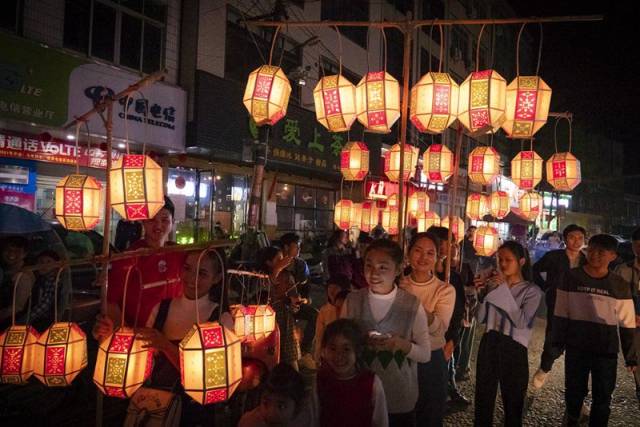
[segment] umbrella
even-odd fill
[[[22,235],[31,233],[47,231],[51,230],[51,226],[38,215],[27,210],[16,206],[0,203],[0,234],[17,234]]]

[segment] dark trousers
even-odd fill
[[[635,382],[636,386],[636,395],[639,401],[640,401],[640,369],[636,369],[634,373]],[[635,332],[636,336],[635,337],[635,341],[636,351],[640,351],[640,328],[636,328]]]
[[[312,353],[313,340],[315,336],[316,322],[318,311],[309,304],[301,304],[298,311],[294,312],[294,316],[296,320],[304,320],[305,324],[302,341],[300,345],[301,351],[303,353]]]
[[[416,427],[416,415],[414,411],[404,413],[388,413],[389,423],[389,427]]]
[[[418,363],[418,380],[419,392],[418,401],[416,405],[416,417],[417,423],[420,427],[427,426],[442,426],[444,416],[447,394],[448,371],[442,348],[431,352],[431,360],[426,363]]]
[[[554,308],[553,304],[547,303],[547,320],[545,330],[545,339],[543,347],[543,351],[541,357],[540,368],[545,372],[551,371],[553,364],[563,353],[562,349],[552,346],[552,327]]]
[[[528,359],[527,348],[507,336],[495,331],[489,331],[482,337],[477,356],[475,398],[475,416],[474,425],[478,427],[493,426],[493,418],[498,384],[500,388],[505,414],[505,426],[522,426],[523,409],[528,383]]]
[[[591,375],[593,400],[588,424],[593,427],[607,426],[610,413],[611,397],[615,387],[617,371],[617,355],[597,355],[568,348],[565,355],[565,396],[568,422],[568,426],[577,425],[584,399],[588,392],[589,375]]]
[[[476,322],[474,319],[471,325],[472,326],[463,328],[461,334],[461,338],[459,344],[454,352],[457,362],[457,369],[463,373],[467,371],[469,367],[476,327]]]

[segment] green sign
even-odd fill
[[[6,34],[0,34],[0,102],[0,118],[30,122],[53,127],[61,126],[68,121],[68,100],[70,75],[73,69],[86,62],[63,53],[56,49],[44,47],[38,43]]]

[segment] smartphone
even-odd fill
[[[390,337],[390,334],[382,333],[376,330],[372,330],[368,332],[368,334],[369,338],[378,339],[385,339]]]

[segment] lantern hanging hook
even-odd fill
[[[278,34],[280,30],[281,26],[282,25],[278,25],[276,28],[272,41],[272,43],[269,56],[269,65],[273,64],[272,63],[272,59],[275,46]]]
[[[483,24],[479,33],[477,42],[476,51],[476,56],[475,60],[476,64],[476,72],[480,71],[479,70],[479,65],[480,49],[482,36],[486,25],[487,24]]]
[[[343,53],[342,38],[341,34],[337,25],[334,27],[336,31],[337,35],[338,43],[338,51],[339,69],[338,74],[341,75],[342,71],[342,59]]]
[[[130,95],[129,93],[125,99],[125,103],[123,107],[124,109],[124,120],[125,138],[126,154],[129,155],[130,153],[129,144],[128,123],[128,110],[131,98],[131,93]]]
[[[23,274],[22,270],[16,274],[16,276],[14,280],[13,299],[12,310],[12,326],[15,326],[15,312],[17,288],[23,275]]]
[[[555,124],[554,129],[554,138],[555,152],[558,153],[557,135],[557,131],[558,125],[563,118],[567,120],[569,124],[569,148],[568,152],[571,152],[572,146],[572,120],[568,115],[565,117],[558,117]]]
[[[68,266],[64,265],[58,269],[55,280],[54,285],[54,323],[57,323],[58,319],[58,288],[60,284],[60,279],[62,271]]]
[[[91,155],[91,138],[92,138],[89,126],[88,120],[85,120],[84,122],[86,134],[87,134],[87,157],[89,158]],[[87,161],[86,170],[87,168],[87,174],[89,171],[89,161]],[[111,153],[107,153],[108,156],[111,156]]]
[[[527,24],[523,23],[519,31],[517,39],[516,56],[516,76],[518,77],[520,74],[520,65],[519,61],[520,43],[521,37],[524,29]],[[541,58],[543,42],[543,28],[542,23],[539,23],[540,40],[538,52],[536,69],[535,73],[536,77],[539,73],[541,62]]]
[[[76,170],[76,174],[79,174],[79,157],[80,159],[79,150],[79,142],[80,128],[82,125],[82,121],[80,121],[76,119],[75,134],[75,144]]]

